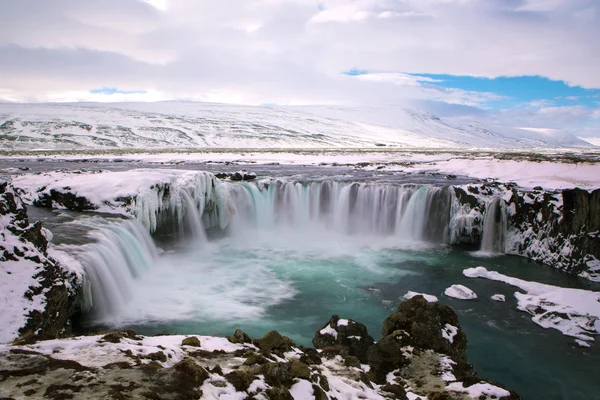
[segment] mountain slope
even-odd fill
[[[388,124],[362,119],[360,113],[350,108],[285,108],[237,106],[187,102],[165,102],[161,103],[65,104],[0,104],[0,145],[6,149],[136,148],[358,148],[381,146],[390,146],[408,148],[461,148],[484,147],[518,148],[523,147],[588,147],[589,144],[566,133],[548,133],[523,130],[520,137],[518,131],[492,129],[474,124],[466,126],[452,126],[428,112],[416,110],[401,110],[393,115],[396,123]]]

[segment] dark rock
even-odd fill
[[[344,365],[348,367],[360,368],[361,366],[361,364],[357,357],[351,356],[346,356],[344,359]]]
[[[106,342],[115,343],[119,343],[123,337],[123,336],[121,333],[117,332],[112,332],[103,336],[101,339],[102,340]]]
[[[410,339],[407,333],[403,331],[396,331],[384,337],[370,348],[368,352],[368,363],[370,367],[369,376],[375,382],[381,384],[385,383],[387,374],[392,371],[408,365],[409,361],[403,354],[402,348],[410,344]]]
[[[67,209],[73,211],[84,211],[95,210],[99,208],[98,206],[92,203],[86,198],[82,196],[78,196],[75,194],[68,191],[63,192],[52,189],[49,192],[39,193],[38,198],[33,201],[33,205],[40,207],[53,208],[55,203],[66,208]]]
[[[319,353],[313,348],[303,348],[303,353],[300,357],[300,361],[308,365],[318,365],[322,364],[322,362]]]
[[[316,373],[312,375],[311,376],[311,381],[321,387],[327,393],[330,389],[329,383],[327,378],[323,375]]]
[[[410,339],[407,345],[422,349],[430,349],[440,353],[449,355],[455,362],[466,362],[467,337],[461,329],[458,317],[452,308],[438,303],[430,303],[421,296],[416,296],[411,299],[400,304],[396,313],[388,317],[384,322],[381,334],[385,337],[398,331],[406,333]],[[447,324],[457,327],[458,331],[451,342],[442,336],[442,331]]]
[[[181,345],[184,346],[201,347],[201,343],[199,339],[195,336],[191,336],[184,339],[183,338]]]
[[[271,363],[267,364],[262,367],[262,371],[265,377],[265,382],[272,386],[276,386],[280,385],[287,386],[291,383],[292,379],[291,364],[278,362],[279,363]]]
[[[167,362],[167,356],[161,351],[156,351],[158,352],[151,353],[145,356],[145,358],[155,361]]]
[[[258,340],[258,346],[262,352],[270,352],[274,350],[278,350],[282,352],[289,351],[295,344],[290,338],[283,336],[276,331],[270,331]]]
[[[272,387],[265,392],[270,400],[294,400],[288,389],[284,387]]]
[[[340,324],[340,317],[334,314],[326,325],[316,332],[312,342],[316,348],[324,349],[333,346],[345,349],[343,353],[358,358],[362,363],[367,363],[367,352],[369,348],[374,342],[373,338],[369,335],[366,326],[358,322],[351,320],[345,320],[348,324]],[[321,331],[328,327],[334,330],[338,334],[335,336],[328,334],[322,334]]]
[[[308,366],[300,361],[294,361],[296,360],[292,361],[291,362],[291,373],[292,377],[296,378],[305,379],[309,379],[311,370]]]
[[[240,370],[235,370],[225,376],[226,380],[234,386],[237,391],[246,391],[250,385],[253,379],[247,372]]]
[[[268,363],[268,360],[263,356],[259,354],[254,353],[247,357],[243,364],[248,366],[259,365],[263,365]]]
[[[187,381],[194,386],[201,386],[205,380],[209,378],[209,373],[202,367],[196,364],[193,360],[187,358],[174,365],[174,369],[178,372],[181,378]]]
[[[233,336],[227,336],[227,339],[231,342],[236,344],[251,343],[252,343],[252,340],[249,335],[248,335],[240,329],[238,329],[240,328],[236,329]]]
[[[315,400],[329,400],[328,397],[321,387],[317,386],[319,385],[312,385],[313,393]]]
[[[397,384],[390,384],[388,383],[381,387],[381,390],[390,393],[394,394],[395,399],[405,399],[407,398],[405,389],[401,386]],[[428,396],[429,399],[431,399],[431,396]]]
[[[242,181],[244,176],[243,173],[238,171],[239,172],[233,172],[235,173],[231,174],[230,179],[233,181]]]

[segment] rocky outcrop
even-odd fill
[[[456,218],[453,243],[481,243],[483,222],[486,208],[493,198],[502,198],[507,211],[507,223],[508,229],[505,249],[505,253],[523,256],[567,272],[593,280],[600,280],[600,189],[589,191],[577,188],[555,191],[547,191],[540,187],[530,190],[519,189],[516,185],[489,182],[478,185],[467,185],[455,188],[455,197],[461,210],[457,215],[463,218]]]
[[[337,350],[338,353],[346,357],[349,356],[354,357],[363,363],[367,363],[367,353],[369,348],[374,342],[373,338],[369,335],[366,326],[361,323],[347,319],[341,319],[335,314],[320,330],[316,332],[312,342],[316,349],[327,349],[328,351]]]
[[[555,267],[569,273],[576,274],[593,279],[600,279],[600,220],[600,189],[590,192],[579,189],[570,189],[557,192],[533,191],[520,191],[515,189],[507,205],[509,210],[508,222],[509,232],[506,253],[518,254]]]
[[[354,356],[339,354],[341,350],[348,354],[352,348],[343,338],[359,333],[366,338],[371,338],[363,324],[334,316],[315,336],[316,344],[326,346],[319,350],[296,346],[291,340],[273,330],[258,340],[252,340],[240,330],[230,338],[169,336],[147,338],[132,331],[115,332],[100,336],[81,337],[26,345],[0,346],[0,382],[5,396],[62,399],[138,398],[143,399],[206,399],[219,398],[294,399],[373,398],[396,399],[422,398],[455,400],[472,399],[519,399],[516,394],[480,378],[466,362],[466,338],[451,307],[426,302],[420,295],[399,305],[398,311],[384,321],[382,339],[375,344],[371,339],[367,354],[368,365],[348,363]],[[330,329],[338,333],[338,343],[332,343],[321,331]]]
[[[0,182],[0,235],[0,270],[2,274],[1,291],[4,298],[3,311],[7,316],[0,341],[14,339],[18,335],[23,340],[29,340],[33,338],[54,338],[66,334],[69,328],[69,322],[81,277],[77,272],[67,270],[54,258],[49,254],[47,233],[38,222],[31,224],[28,219],[26,208],[12,186],[6,182]]]

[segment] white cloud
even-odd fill
[[[117,87],[123,90],[142,90],[176,98],[211,99],[250,103],[396,103],[403,99],[436,100],[465,105],[481,105],[494,98],[493,94],[429,87],[423,79],[416,81],[405,74],[390,74],[352,80],[339,74],[355,66],[370,70],[486,76],[537,74],[589,87],[600,87],[600,76],[596,70],[600,60],[600,21],[597,0],[519,0],[505,2],[482,0],[223,0],[215,2],[188,0],[107,0],[100,2],[61,0],[21,0],[0,2],[0,49],[3,61],[0,65],[0,97],[15,100],[82,97],[92,88]]]

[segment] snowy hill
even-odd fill
[[[382,110],[369,116],[357,109],[325,107],[291,107],[283,108],[223,105],[187,102],[163,102],[159,103],[64,104],[0,104],[0,145],[6,149],[140,148],[361,148],[389,146],[407,148],[459,148],[588,147],[591,145],[563,131],[485,127],[474,123],[462,126],[448,124],[429,112],[409,109]]]

